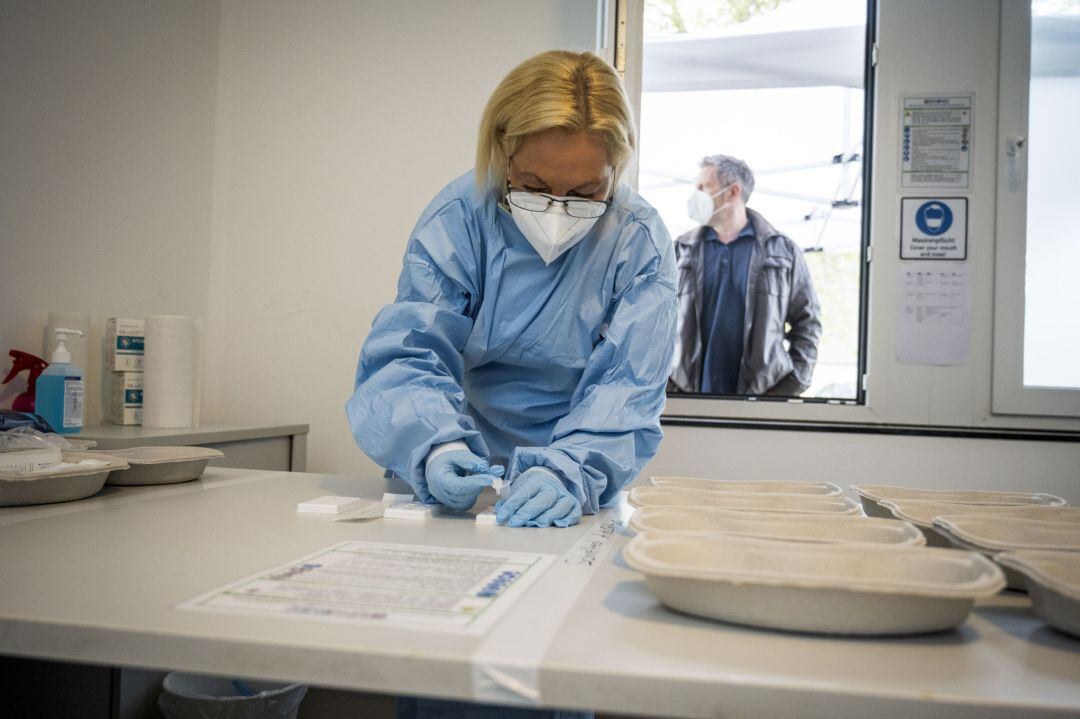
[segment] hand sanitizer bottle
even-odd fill
[[[72,357],[65,343],[68,335],[83,335],[83,331],[64,328],[54,328],[58,343],[52,356],[50,365],[39,376],[35,385],[36,401],[36,412],[44,418],[58,433],[71,434],[80,432],[83,424],[85,385],[85,378],[83,370],[71,364]]]

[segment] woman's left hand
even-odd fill
[[[534,467],[520,474],[511,484],[509,496],[499,501],[495,506],[497,522],[513,527],[531,526],[536,527],[567,527],[578,523],[582,515],[581,504],[550,471]]]

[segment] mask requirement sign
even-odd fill
[[[918,198],[904,197],[902,201],[900,260],[967,260],[967,198],[960,197],[944,198]]]

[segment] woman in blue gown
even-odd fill
[[[496,507],[498,522],[514,527],[569,526],[613,501],[656,451],[662,435],[659,422],[674,345],[676,298],[673,244],[656,211],[620,180],[636,146],[630,105],[616,72],[592,53],[551,51],[526,60],[505,77],[491,97],[482,116],[475,169],[449,183],[423,212],[408,243],[395,301],[380,310],[363,346],[347,414],[357,444],[373,460],[408,481],[421,500],[465,511],[505,469],[506,489]],[[411,699],[406,716],[511,716],[508,709],[445,703],[425,709]]]

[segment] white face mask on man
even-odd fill
[[[706,225],[720,212],[730,206],[731,202],[723,203],[719,208],[714,208],[714,198],[724,193],[734,185],[733,183],[728,185],[711,195],[700,189],[694,191],[688,199],[687,204],[687,209],[689,217],[700,225]]]

